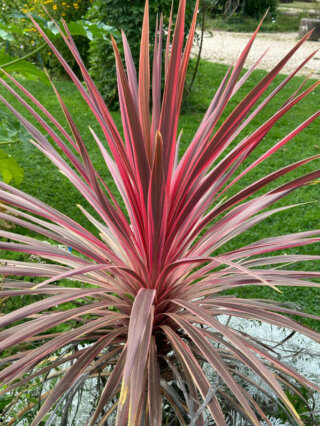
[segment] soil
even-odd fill
[[[296,33],[261,33],[258,34],[250,52],[245,66],[248,68],[253,65],[266,50],[269,49],[266,55],[258,65],[257,68],[267,70],[271,70],[297,42],[298,38]],[[202,53],[201,57],[209,61],[214,62],[223,63],[228,65],[235,61],[250,38],[251,34],[247,33],[234,33],[222,31],[211,31],[204,34]],[[282,73],[287,74],[291,72],[310,54],[320,48],[320,41],[307,41],[299,49],[283,69]],[[318,52],[299,72],[300,75],[307,75],[312,72],[314,78],[320,78],[320,55]],[[194,54],[198,54],[198,46],[193,49]]]

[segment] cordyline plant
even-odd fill
[[[293,423],[303,424],[288,396],[288,390],[300,395],[298,388],[320,389],[281,361],[262,343],[244,332],[235,331],[218,320],[221,314],[257,320],[303,333],[319,343],[319,334],[290,318],[292,314],[311,318],[315,317],[271,301],[243,299],[225,294],[225,290],[246,286],[320,286],[309,279],[319,277],[319,273],[279,269],[283,263],[320,259],[310,255],[268,255],[276,250],[292,248],[320,241],[320,230],[304,232],[264,239],[223,254],[216,254],[217,250],[228,241],[283,208],[264,210],[296,189],[311,183],[320,176],[319,170],[294,179],[262,195],[252,197],[256,192],[277,179],[317,158],[320,154],[291,164],[264,177],[228,198],[224,195],[237,181],[282,147],[320,115],[319,110],[238,174],[239,168],[280,118],[317,86],[319,81],[304,90],[301,86],[275,114],[250,134],[231,146],[239,134],[313,56],[309,56],[262,101],[262,96],[291,57],[310,35],[306,35],[240,102],[221,125],[219,120],[229,101],[249,77],[254,67],[239,77],[258,30],[253,35],[233,67],[229,69],[214,97],[192,141],[180,159],[178,154],[179,140],[177,129],[186,73],[196,25],[197,3],[187,42],[183,47],[185,0],[181,0],[172,41],[170,25],[164,49],[165,86],[162,94],[162,18],[158,20],[155,36],[151,78],[150,73],[148,8],[147,2],[142,33],[139,75],[136,74],[127,40],[123,33],[125,69],[115,43],[112,39],[117,67],[119,96],[124,135],[122,139],[108,110],[84,66],[66,25],[62,36],[79,65],[85,85],[79,80],[35,21],[34,24],[68,73],[100,125],[104,137],[100,138],[91,131],[125,205],[125,211],[92,164],[84,141],[70,113],[56,89],[56,94],[70,128],[69,132],[17,81],[9,75],[12,85],[0,80],[50,136],[52,143],[5,99],[1,99],[32,135],[32,143],[52,161],[80,192],[98,215],[98,219],[79,206],[84,214],[98,230],[99,238],[62,213],[19,190],[1,182],[0,198],[3,202],[0,218],[39,234],[47,240],[1,231],[0,248],[38,256],[39,263],[2,260],[2,298],[27,295],[36,296],[35,302],[0,317],[1,349],[13,348],[2,360],[0,377],[8,393],[39,380],[49,380],[51,371],[57,368],[59,379],[51,391],[40,394],[32,425],[37,425],[53,411],[67,403],[67,398],[93,376],[103,375],[104,385],[88,425],[105,424],[110,419],[118,425],[163,424],[163,408],[170,406],[171,418],[182,423],[227,425],[228,411],[236,410],[251,424],[270,423],[262,408],[245,389],[246,377],[239,372],[240,364],[250,369],[267,387],[256,386],[276,401]],[[58,333],[55,326],[72,321],[77,326]],[[37,283],[17,280],[18,276],[42,277]],[[208,368],[217,381],[209,380]],[[72,252],[64,250],[60,245],[70,246]],[[150,91],[152,95],[152,110],[150,119]],[[22,98],[13,87],[22,92]]]

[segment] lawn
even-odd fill
[[[262,24],[261,28],[261,32],[273,33],[274,32],[298,32],[301,18],[308,17],[309,15],[307,11],[298,12],[291,15],[285,14],[280,11],[272,15],[269,14]],[[218,17],[214,19],[206,19],[206,31],[215,30],[220,30],[234,32],[246,32],[246,33],[255,31],[260,21],[259,19],[248,17],[238,17],[237,16],[229,18]]]
[[[314,10],[320,7],[320,2],[318,1],[313,1],[309,2],[298,2],[286,3],[282,3],[280,2],[279,7],[280,11],[282,9],[295,9],[307,11]]]
[[[320,2],[315,3],[313,0],[312,2],[303,2],[283,3],[279,2],[278,7],[275,12],[270,12],[264,20],[261,27],[261,32],[298,32],[301,18],[313,16],[317,12],[319,15],[320,6]],[[236,14],[230,17],[225,17],[218,15],[214,18],[207,14],[206,21],[206,30],[220,30],[240,32],[253,32],[259,23],[260,19],[258,18],[246,16],[239,16]]]
[[[20,188],[54,207],[93,230],[78,209],[77,204],[85,204],[81,196],[62,174],[58,172],[44,156],[30,145],[16,144],[7,149],[18,161],[25,171],[25,176]],[[288,210],[272,217],[225,245],[224,250],[231,250],[262,238],[294,232],[319,228],[319,185],[312,185],[292,193],[278,205],[308,203]],[[227,68],[223,65],[214,64],[202,61],[191,95],[185,101],[179,125],[183,132],[181,147],[182,152],[190,142]],[[241,179],[233,191],[245,187],[254,181],[276,169],[299,160],[319,153],[319,121],[310,126],[273,157]],[[106,178],[111,188],[114,188],[109,175],[88,128],[89,125],[101,135],[88,109],[71,83],[67,81],[57,82],[57,87],[70,110],[81,132],[93,159],[94,164],[102,176]],[[319,108],[319,90],[300,103],[272,129],[250,160],[260,155],[306,118]],[[251,288],[236,293],[243,297],[270,297],[285,301],[297,302],[306,311],[320,315],[320,291],[315,289],[284,289],[282,294],[260,288]],[[299,86],[304,78],[296,76],[280,93],[278,97],[265,108],[257,119],[244,131],[242,136],[247,135],[282,105]],[[63,121],[63,116],[52,89],[41,83],[25,80],[24,84],[58,119]],[[245,93],[266,74],[262,71],[255,71],[231,103],[223,118],[230,112]],[[319,167],[319,163],[311,162],[299,172],[290,174],[289,178],[312,171]],[[319,254],[319,244],[299,248],[293,252]],[[111,113],[119,127],[121,123],[119,111]],[[319,265],[309,262],[304,268],[319,269]],[[303,322],[315,327],[317,323],[306,320]],[[284,77],[280,75],[276,80],[275,84],[279,83]],[[273,187],[285,182],[281,179]],[[24,230],[16,228],[14,232],[22,232]],[[12,99],[12,103],[17,107],[17,102]],[[22,259],[23,255],[12,255]],[[296,268],[302,265],[293,265],[292,268]],[[226,196],[233,195],[230,190]],[[5,90],[1,89],[1,95]]]

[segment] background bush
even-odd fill
[[[22,11],[26,10],[26,5],[25,1],[19,0],[0,0],[0,9],[1,13],[0,18],[0,23],[4,25],[2,29],[8,27],[8,33],[11,25],[15,23],[17,28],[21,28],[21,31],[12,33],[10,38],[1,36],[0,41],[0,48],[8,54],[20,57],[34,50],[38,41],[38,37],[36,36],[35,32],[31,31],[31,26],[29,21],[25,17]]]
[[[44,2],[40,2],[36,0],[30,0],[27,4],[30,11],[46,19],[50,19],[42,8],[42,3],[54,19],[59,20],[63,19],[67,22],[80,20],[86,13],[91,4],[91,0],[47,0]],[[65,77],[65,71],[55,56],[54,56],[49,49],[43,57],[44,66],[48,68],[55,77]],[[60,39],[53,42],[59,51],[64,57],[68,63],[77,74],[78,72],[78,67],[75,60],[71,54],[63,39]],[[89,41],[86,37],[80,36],[73,36],[74,40],[83,59],[86,65],[88,64]]]
[[[43,42],[38,32],[25,14],[26,12],[30,13],[34,16],[49,20],[50,18],[42,7],[44,6],[52,18],[59,20],[62,18],[67,22],[80,20],[87,11],[91,4],[91,0],[48,0],[44,1],[34,0],[14,0],[12,1],[0,0],[1,20],[5,25],[15,24],[22,31],[13,33],[14,40],[0,40],[1,48],[11,55],[19,57],[31,52]],[[31,58],[33,62],[50,69],[50,74],[56,77],[65,77],[65,71],[47,46],[46,48],[36,55]],[[65,58],[74,71],[78,72],[76,62],[69,51],[63,40],[60,39],[53,42]],[[85,63],[88,64],[89,41],[86,37],[80,36],[74,36],[74,39],[83,58]]]
[[[99,20],[120,30],[124,30],[131,48],[134,61],[137,67],[139,60],[139,51],[143,14],[145,4],[145,0],[105,0],[97,0],[93,2],[87,14],[86,18],[92,20]],[[89,57],[90,67],[90,72],[105,100],[111,106],[117,105],[117,94],[116,71],[113,50],[111,44],[108,40],[95,40],[90,43],[90,53]],[[164,25],[167,26],[171,7],[171,0],[150,0],[150,43],[153,43],[154,37],[154,29],[157,14],[160,10],[164,17]],[[187,28],[191,22],[195,1],[193,0],[188,0],[186,13],[187,15],[186,22]],[[121,44],[119,40],[119,47],[121,51]],[[178,2],[175,2],[177,8]]]
[[[278,4],[278,0],[206,0],[209,9],[211,9],[211,14],[214,18],[219,15],[222,15],[227,18],[233,15],[242,16],[247,16],[257,18],[263,16],[269,7],[270,13],[274,13],[276,10]]]
[[[263,15],[269,7],[269,12],[270,14],[274,13],[277,7],[278,1],[279,0],[245,0],[244,4],[243,13],[248,16],[253,17],[259,17]]]

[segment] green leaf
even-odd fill
[[[2,110],[0,110],[0,145],[11,144],[15,143],[20,142],[25,145],[30,146],[29,139],[30,135],[29,134],[20,123],[20,122],[13,117]]]
[[[50,84],[48,79],[45,73],[32,63],[25,60],[21,60],[17,61],[18,58],[13,57],[7,54],[2,50],[0,53],[0,69],[4,65],[13,62],[11,65],[4,67],[8,73],[15,72],[23,75],[24,77],[34,79],[36,78],[46,84]],[[4,75],[5,74],[1,73],[0,75],[3,79]]]
[[[81,21],[73,21],[66,24],[72,36],[73,35],[80,35],[91,39],[93,38],[88,37],[88,35],[87,26]],[[60,24],[60,27],[62,27],[62,24]]]
[[[14,396],[12,395],[1,395],[0,398],[0,411],[2,411],[14,398]]]
[[[0,62],[1,66],[6,63],[9,62],[10,62],[16,59],[16,58],[8,54],[4,51],[4,49],[3,48],[0,52]]]
[[[48,21],[45,26],[46,26],[46,27],[51,33],[55,35],[59,34],[59,30],[56,25],[55,22],[51,21]]]
[[[4,40],[13,41],[15,40],[12,34],[9,32],[0,28],[0,38],[2,38]]]
[[[66,24],[72,36],[80,35],[89,39],[89,40],[93,40],[95,38],[108,39],[111,33],[115,37],[120,37],[120,32],[113,27],[98,21],[94,23],[87,20],[79,20],[77,21],[71,21]],[[39,22],[39,24],[43,30],[51,40],[60,38],[61,36],[57,27],[55,23],[51,21],[44,22],[46,23]],[[59,24],[60,28],[64,31],[63,25],[61,21]]]
[[[81,21],[78,22],[80,22],[86,27],[88,32],[92,34],[94,38],[101,38],[105,39],[109,37],[111,33],[114,37],[120,37],[120,32],[115,28],[111,26],[99,21],[95,22],[92,22],[85,20]]]
[[[6,153],[4,151],[0,150],[0,172],[5,183],[9,183],[13,181],[15,185],[19,185],[22,182],[24,174],[24,170],[22,169],[14,158],[10,156]]]
[[[17,25],[13,23],[9,24],[5,24],[2,22],[0,22],[0,29],[1,29],[7,32],[12,33],[24,34],[26,31],[26,29]]]

